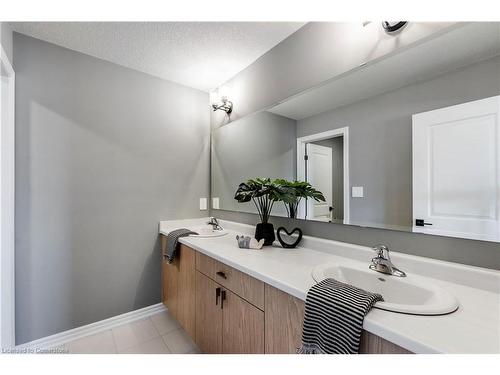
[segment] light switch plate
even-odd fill
[[[363,186],[353,186],[352,189],[352,197],[355,198],[363,198],[364,196],[364,190]]]
[[[200,210],[207,210],[207,198],[200,198],[199,204]]]
[[[219,197],[213,197],[212,200],[212,208],[215,209],[219,209]]]

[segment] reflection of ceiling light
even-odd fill
[[[408,22],[406,21],[383,21],[382,24],[382,26],[387,33],[392,33],[397,31],[404,27]]]
[[[227,96],[222,96],[221,99],[222,104],[212,104],[212,107],[214,111],[219,110],[221,110],[229,114],[232,112],[233,107],[233,103],[227,99]]]

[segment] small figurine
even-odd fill
[[[265,239],[262,239],[258,241],[254,238],[249,237],[251,236],[245,236],[241,235],[241,236],[237,235],[236,238],[239,248],[257,249],[261,249],[263,247]]]

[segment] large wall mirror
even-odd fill
[[[257,213],[252,203],[239,203],[233,198],[238,185],[250,178],[263,177],[307,181],[325,195],[325,202],[306,201],[299,208],[298,217],[302,219],[418,232],[491,241],[500,241],[500,23],[472,23],[442,34],[334,78],[272,107],[236,120],[212,130],[212,195],[219,209]],[[285,206],[277,203],[272,215],[287,216]]]

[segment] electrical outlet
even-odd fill
[[[207,210],[207,198],[200,198],[199,204],[200,210]]]

